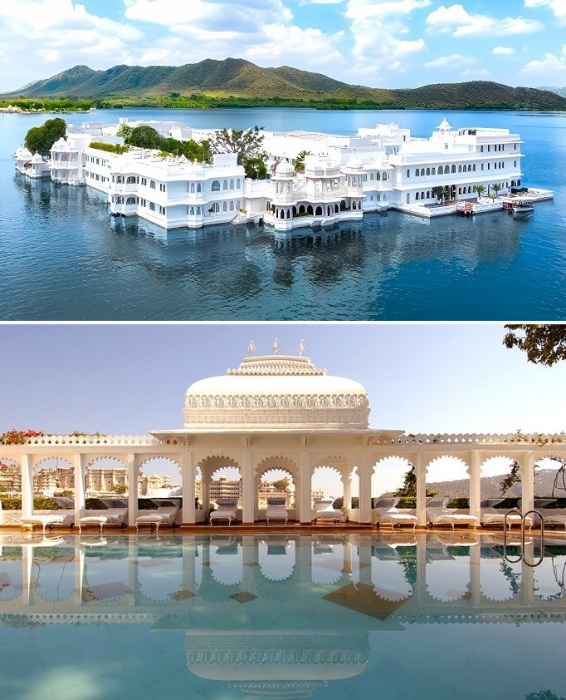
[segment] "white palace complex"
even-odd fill
[[[116,216],[138,216],[165,229],[188,228],[195,229],[210,225],[233,223],[264,223],[278,231],[288,231],[303,227],[329,227],[341,222],[361,220],[364,214],[391,208],[426,217],[454,213],[458,203],[475,202],[478,212],[502,206],[479,196],[474,188],[481,186],[486,194],[508,194],[522,187],[521,137],[503,128],[454,128],[444,119],[428,139],[412,137],[409,130],[394,124],[379,124],[374,128],[361,128],[355,137],[303,132],[282,133],[266,132],[263,145],[269,156],[270,177],[264,180],[247,179],[235,153],[214,155],[212,164],[193,163],[184,157],[162,157],[155,151],[132,148],[121,155],[90,147],[92,141],[116,143],[122,140],[115,135],[119,125],[86,124],[54,143],[49,161],[20,147],[15,154],[16,170],[32,178],[46,177],[59,184],[85,184],[106,195],[109,213]],[[213,130],[194,130],[175,123],[143,122],[166,136],[199,141],[212,136]],[[304,172],[296,172],[291,162],[304,151],[306,155]],[[529,190],[535,199],[547,199],[553,196],[551,191]],[[440,207],[436,187],[445,188],[446,204]]]
[[[24,444],[0,445],[0,461],[21,470],[22,516],[32,515],[34,474],[46,463],[57,460],[73,468],[75,522],[85,515],[85,487],[87,472],[100,458],[118,460],[128,477],[128,525],[136,524],[139,471],[152,459],[167,459],[177,468],[182,489],[182,509],[178,524],[189,525],[204,521],[211,501],[211,484],[226,467],[237,471],[241,482],[238,521],[250,525],[266,518],[259,504],[263,497],[260,486],[267,471],[283,471],[294,487],[294,508],[289,511],[290,520],[308,526],[313,520],[312,477],[317,468],[330,467],[340,478],[344,503],[351,504],[353,476],[358,480],[359,508],[348,508],[349,521],[370,527],[375,521],[371,498],[384,492],[379,483],[383,461],[391,457],[403,458],[416,475],[418,525],[425,526],[427,470],[438,458],[453,457],[466,467],[469,478],[470,513],[480,516],[482,466],[493,456],[516,461],[520,468],[523,512],[533,509],[535,463],[546,457],[566,458],[564,435],[480,434],[409,434],[402,430],[369,428],[370,405],[366,388],[356,381],[328,374],[305,356],[302,342],[297,355],[282,355],[274,343],[274,354],[257,356],[252,342],[248,354],[238,367],[220,376],[205,378],[190,385],[184,397],[183,428],[152,430],[150,435],[46,435],[29,438]],[[197,494],[196,480],[202,480]],[[197,509],[197,496],[203,500]]]

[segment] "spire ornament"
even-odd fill
[[[298,346],[298,352],[299,356],[305,356],[306,354],[306,345],[303,339],[301,339]]]
[[[256,355],[257,349],[255,344],[253,340],[250,340],[249,344],[247,349],[249,358],[250,357],[254,357]]]
[[[277,338],[276,337],[273,343],[273,354],[275,355],[279,355],[280,351],[280,344]]]

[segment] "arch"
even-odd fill
[[[214,180],[211,185],[211,191],[215,192],[216,191],[220,191],[220,183],[218,180]]]
[[[33,470],[33,490],[35,495],[50,496],[60,494],[63,492],[70,492],[74,493],[74,469],[71,463],[67,459],[55,456],[46,456],[37,461],[34,465]]]
[[[319,204],[319,206],[317,206],[315,211],[315,215],[318,216],[322,215],[323,211],[322,212],[322,208]]]
[[[431,175],[433,175],[433,177],[436,173],[436,169],[434,166],[431,170]]]
[[[126,199],[126,205],[131,204],[129,205],[136,204],[137,204],[137,198],[131,196]]]
[[[137,181],[136,177],[134,176],[128,176],[126,180],[126,184],[135,184]]]
[[[125,461],[117,456],[104,455],[96,457],[89,462],[86,466],[84,477],[85,481],[85,497],[91,497],[124,495],[128,493],[128,477]]]
[[[180,470],[180,466],[176,460],[168,456],[151,456],[140,463],[138,479],[138,494],[140,497],[157,498],[166,498],[174,495],[181,487]]]
[[[0,456],[0,491],[9,496],[17,496],[21,495],[21,464],[12,458],[5,458]]]
[[[439,166],[438,169],[438,174],[440,175],[444,173],[444,171],[443,166]]]
[[[431,173],[431,169],[430,168],[426,168],[426,174],[428,177]]]
[[[451,173],[456,173],[456,167],[457,166],[453,165],[452,164]]]

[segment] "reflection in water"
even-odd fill
[[[554,654],[553,633],[557,626],[540,623],[566,621],[564,586],[566,566],[566,539],[546,544],[544,562],[536,569],[513,559],[522,552],[513,544],[503,555],[501,537],[466,533],[394,534],[320,535],[313,539],[296,535],[220,535],[191,537],[178,535],[47,537],[3,535],[0,563],[0,642],[8,640],[12,626],[22,628],[30,635],[47,634],[51,628],[79,639],[78,648],[90,644],[93,623],[107,627],[107,645],[115,637],[123,658],[120,669],[135,663],[139,639],[147,655],[155,653],[155,673],[164,671],[165,661],[159,650],[166,644],[177,683],[201,696],[214,691],[201,683],[222,683],[228,698],[292,698],[316,696],[319,689],[331,697],[367,698],[367,688],[379,678],[383,697],[397,697],[394,691],[401,681],[391,670],[414,656],[436,667],[441,661],[452,664],[430,697],[450,699],[462,669],[486,628],[476,623],[500,623],[489,634],[500,641],[490,645],[490,655],[502,653],[511,643],[518,667],[511,694],[498,697],[523,697],[541,682],[532,667],[522,677],[521,654],[531,652],[534,640],[543,645],[546,654]],[[488,654],[485,669],[476,669],[468,697],[490,697],[481,686],[496,665]],[[428,698],[428,694],[411,690],[412,673],[403,674],[404,697]],[[23,642],[28,660],[33,657],[36,643],[30,638]],[[185,664],[181,673],[174,651],[184,653]],[[432,639],[440,654],[424,653]],[[530,542],[522,554],[530,556],[537,543]],[[138,698],[153,697],[142,684]],[[545,665],[548,688],[555,677]],[[126,683],[119,674],[113,682]]]

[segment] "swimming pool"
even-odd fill
[[[564,673],[566,537],[547,541],[541,553],[539,542],[528,540],[524,551],[512,542],[504,549],[502,536],[461,533],[317,535],[158,535],[105,537],[0,535],[0,685],[2,696],[15,700],[135,700],[174,698],[222,700],[313,697],[326,700],[483,698],[545,700],[566,696],[566,678]]]

